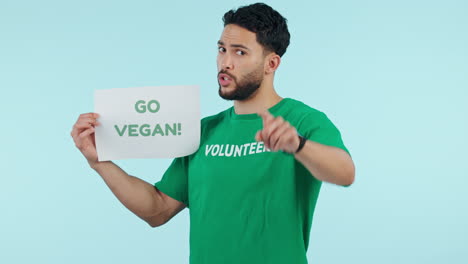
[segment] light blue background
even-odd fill
[[[345,188],[324,184],[316,209],[308,255],[309,263],[468,263],[467,149],[468,77],[468,5],[466,1],[267,1],[288,19],[292,37],[290,46],[277,73],[276,88],[280,95],[298,99],[326,113],[340,130],[356,164],[356,181],[352,187]],[[187,263],[189,255],[188,235],[189,227],[188,210],[183,211],[164,226],[152,229],[120,204],[97,174],[88,167],[69,134],[80,113],[93,111],[93,90],[98,89],[155,85],[201,85],[202,116],[214,114],[232,105],[218,97],[216,77],[216,43],[222,30],[221,16],[228,10],[250,2],[240,1],[73,1],[0,1],[0,72],[1,102],[0,263]],[[127,160],[115,162],[129,173],[152,183],[158,181],[171,160]]]

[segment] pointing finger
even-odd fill
[[[263,110],[265,111],[258,112],[257,114],[262,117],[263,122],[263,126],[264,126],[270,122],[274,119],[274,116],[267,110]]]

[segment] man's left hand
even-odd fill
[[[279,150],[290,153],[295,153],[300,143],[300,142],[296,128],[290,125],[290,123],[285,120],[281,117],[275,117],[270,113],[266,110],[257,114],[262,117],[263,121],[263,129],[257,132],[255,139],[258,141],[263,141],[266,148],[270,149],[272,151],[277,151]]]

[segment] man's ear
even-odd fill
[[[273,74],[279,66],[281,62],[281,60],[280,56],[273,52],[266,56],[265,65],[265,74]]]

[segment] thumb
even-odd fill
[[[255,140],[258,141],[263,141],[261,134],[261,130],[257,132],[255,136]]]

